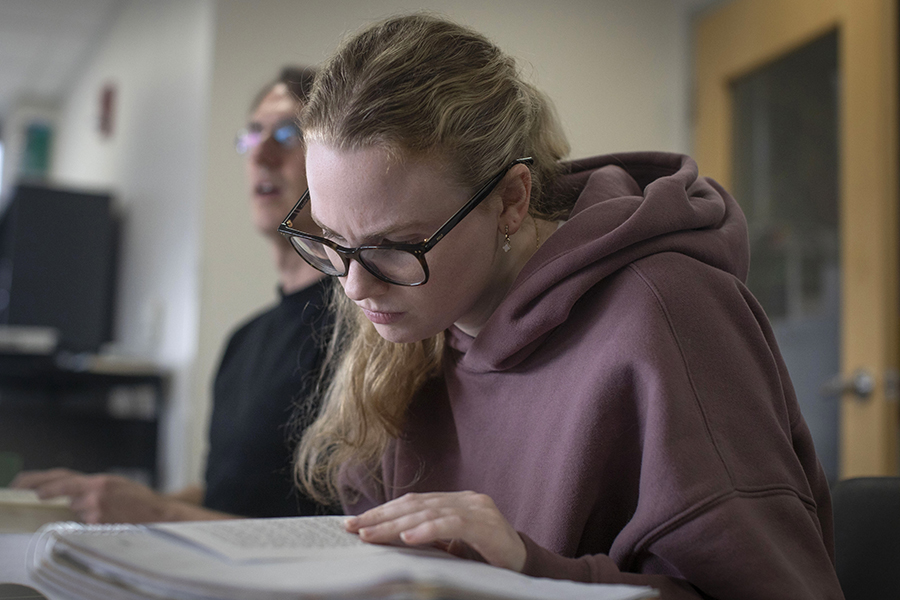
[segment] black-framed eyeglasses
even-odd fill
[[[293,119],[285,119],[276,123],[271,129],[269,134],[283,149],[291,149],[301,144],[303,139],[302,131]],[[237,132],[235,140],[235,148],[238,153],[243,155],[265,141],[267,128],[257,123],[252,123]]]
[[[429,277],[429,271],[424,255],[451,231],[456,225],[488,196],[511,168],[518,164],[533,164],[533,157],[524,157],[511,162],[482,186],[478,190],[471,199],[467,202],[432,235],[420,243],[389,243],[351,248],[344,247],[330,240],[295,229],[293,225],[304,210],[309,210],[309,189],[305,192],[278,229],[291,243],[296,252],[310,265],[328,275],[340,277],[345,276],[349,270],[351,260],[355,260],[378,279],[395,285],[416,286],[426,283]]]

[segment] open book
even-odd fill
[[[29,551],[29,570],[34,580],[65,598],[153,599],[164,598],[205,599],[292,599],[425,598],[503,600],[521,599],[538,600],[578,599],[626,600],[658,597],[653,589],[645,587],[592,584],[533,578],[478,562],[459,559],[437,550],[371,545],[344,531],[341,517],[299,517],[137,525],[89,526],[70,523],[49,525],[36,534]]]

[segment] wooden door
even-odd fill
[[[833,39],[836,75],[834,79],[835,143],[834,203],[836,230],[836,296],[839,300],[834,355],[844,389],[833,398],[807,399],[807,404],[835,402],[837,473],[840,478],[869,475],[896,475],[900,468],[898,374],[900,363],[900,280],[898,189],[898,13],[896,0],[733,0],[699,17],[695,23],[695,94],[694,153],[702,173],[714,177],[731,190],[747,165],[740,158],[754,120],[741,117],[740,92],[767,71],[806,55],[813,46],[824,47]],[[760,193],[777,212],[786,199],[768,196],[769,185]],[[808,369],[787,363],[796,384]],[[827,193],[809,193],[812,202],[823,201]],[[751,271],[765,258],[751,254]],[[834,386],[836,380],[820,382],[819,392]],[[800,189],[784,185],[784,175],[775,183],[785,189]],[[822,365],[808,355],[808,366]],[[801,288],[806,280],[795,276]]]

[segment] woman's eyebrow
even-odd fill
[[[404,231],[417,228],[421,229],[422,225],[416,221],[408,221],[384,230],[370,233],[364,236],[363,239],[382,239],[391,235],[399,231]],[[348,242],[345,238],[322,224],[310,210],[311,220],[329,237],[342,242]]]
[[[312,212],[310,209],[310,216],[315,225],[320,228],[325,235],[334,239],[341,241],[346,242],[345,238],[344,238],[338,234],[322,224]]]

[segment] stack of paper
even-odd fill
[[[560,599],[633,600],[658,597],[652,588],[616,585],[586,584],[565,581],[533,578],[481,563],[455,558],[438,550],[369,545],[343,530],[342,517],[298,517],[147,525],[89,526],[73,524],[48,526],[35,537],[29,552],[29,571],[44,586],[66,598],[150,599],[155,598],[223,599],[252,598],[256,599],[447,598],[498,600],[556,600]]]

